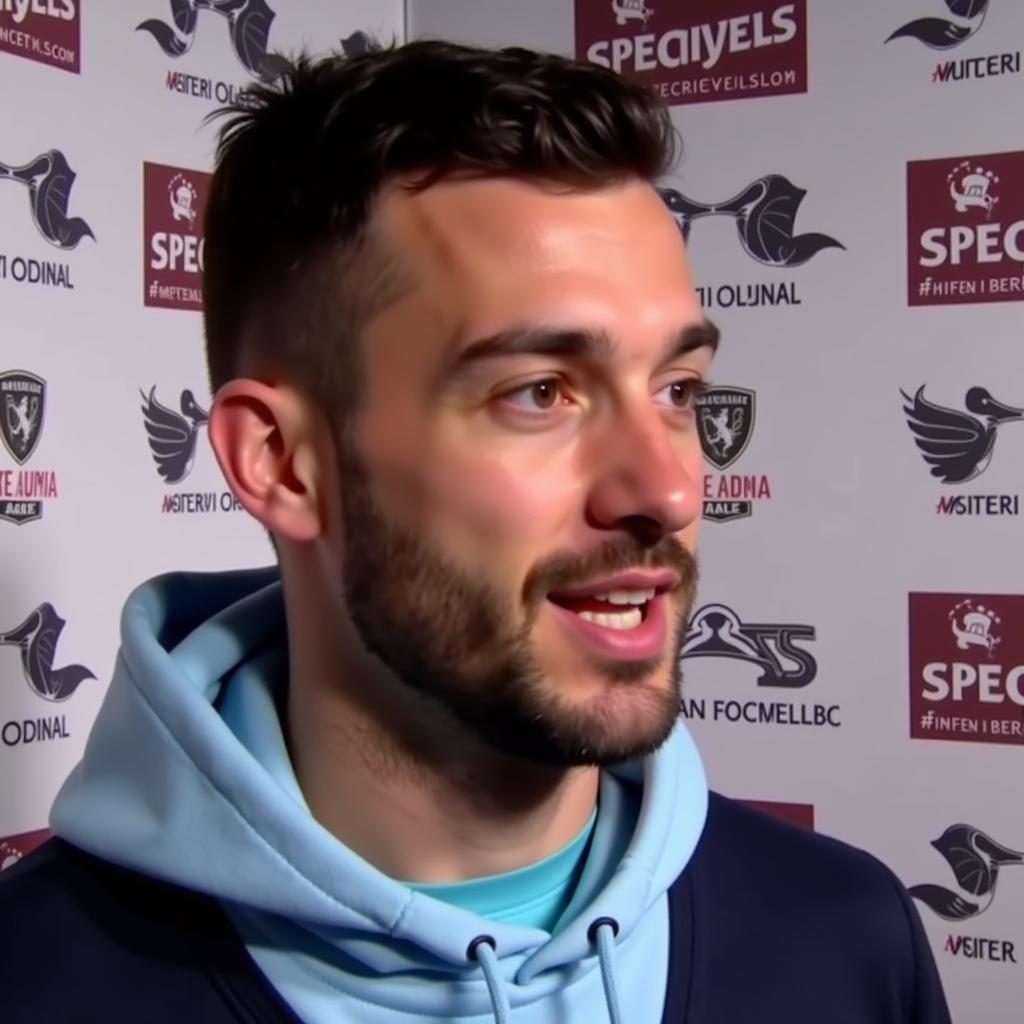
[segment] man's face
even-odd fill
[[[712,354],[713,329],[702,318],[675,223],[650,185],[633,182],[584,194],[508,179],[443,183],[416,195],[393,189],[381,202],[376,224],[383,240],[412,271],[414,290],[374,318],[364,334],[364,398],[342,461],[343,577],[350,615],[365,644],[405,683],[441,704],[491,745],[518,756],[559,765],[610,763],[644,754],[663,742],[676,719],[679,695],[678,651],[697,574],[693,554],[701,503],[702,460],[692,404]]]

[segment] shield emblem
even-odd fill
[[[743,388],[722,386],[707,388],[696,401],[697,425],[701,446],[706,460],[721,471],[732,465],[744,452],[751,438],[755,419],[755,391]]]
[[[0,438],[13,459],[21,466],[28,461],[37,447],[43,428],[45,405],[46,383],[42,378],[23,370],[0,372]]]

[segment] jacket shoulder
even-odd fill
[[[216,1024],[249,1021],[261,1024],[283,1024],[297,1020],[259,972],[215,900],[101,861],[61,840],[52,838],[0,875],[0,960],[5,1024],[58,1023],[87,1020],[141,1019],[157,1023],[193,1019]]]
[[[689,866],[673,896],[673,939],[680,939],[678,952],[690,960],[693,983],[688,999],[699,1009],[692,1022],[744,1019],[758,1011],[761,1019],[784,1019],[791,1024],[814,1024],[826,1018],[833,1024],[948,1024],[949,1018],[934,961],[913,902],[894,873],[874,856],[843,842],[776,819],[721,795],[712,793],[704,832]]]

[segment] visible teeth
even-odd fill
[[[655,596],[655,588],[640,590],[616,590],[601,594],[594,594],[595,599],[618,605],[625,605],[629,604],[636,605],[642,604],[651,599]]]
[[[626,612],[618,613],[599,613],[588,611],[582,611],[577,613],[581,619],[611,629],[625,630],[637,628],[641,624],[643,617],[639,608],[633,608]]]

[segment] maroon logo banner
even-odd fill
[[[202,226],[210,173],[146,162],[144,168],[144,302],[146,306],[176,309],[202,310],[203,237]]]
[[[12,835],[0,839],[0,872],[11,867],[27,854],[47,840],[52,834],[49,828],[45,828],[29,832]]]
[[[0,0],[0,52],[6,52],[77,74],[81,72],[80,33],[81,0]]]
[[[685,4],[658,0],[586,0],[575,0],[575,39],[577,56],[616,70],[653,87],[669,104],[674,105],[807,92],[807,37],[805,0],[781,3],[776,0],[692,0]]]
[[[910,593],[909,598],[910,701],[910,734],[912,738],[1015,744],[1024,746],[1024,596],[933,593]]]
[[[909,162],[907,166],[908,254],[908,302],[910,306],[1024,300],[1024,151]]]

